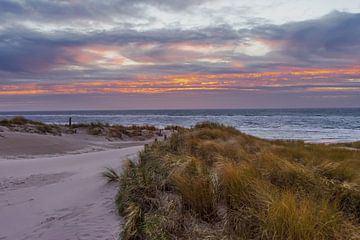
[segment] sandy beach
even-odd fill
[[[5,127],[0,127],[0,158],[13,159],[22,159],[42,157],[46,156],[50,157],[57,156],[61,156],[65,154],[76,154],[113,149],[135,146],[142,142],[142,145],[152,141],[152,138],[141,141],[138,141],[130,138],[126,140],[118,139],[115,138],[111,139],[105,136],[95,136],[84,132],[80,132],[76,134],[63,134],[59,136],[48,134],[37,134],[20,131],[12,131]]]
[[[136,157],[138,151],[142,149],[144,142],[138,141],[122,141],[112,142],[86,135],[68,136],[55,136],[3,131],[0,135],[0,240],[43,239],[117,239],[120,229],[120,220],[114,206],[114,198],[116,194],[116,186],[109,184],[102,178],[101,173],[107,167],[120,168],[123,159]]]

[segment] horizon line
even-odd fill
[[[20,110],[6,111],[0,110],[0,113],[11,113],[32,112],[78,112],[105,111],[103,112],[110,111],[175,111],[188,111],[186,110],[194,111],[199,110],[197,111],[206,110],[314,110],[318,109],[319,110],[352,109],[360,109],[360,106],[356,107],[281,107],[261,108],[263,107],[255,108],[201,108],[175,108],[143,109],[139,108],[138,110],[137,108],[131,109],[86,109],[64,110]]]

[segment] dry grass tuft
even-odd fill
[[[106,169],[102,174],[103,177],[107,179],[106,180],[110,183],[111,182],[116,182],[120,181],[120,176],[119,174],[115,169],[111,168],[106,168]]]
[[[272,203],[267,214],[264,218],[264,226],[262,230],[267,239],[291,240],[314,239],[346,239],[347,235],[338,235],[343,232],[343,227],[347,225],[343,221],[341,214],[333,205],[325,201],[318,202],[313,199],[306,197],[299,198],[296,194],[289,192],[284,192],[277,200]]]
[[[196,159],[191,159],[183,170],[174,174],[173,179],[176,189],[180,194],[182,198],[184,208],[194,212],[194,213],[205,220],[210,220],[214,218],[216,208],[218,192],[217,180],[209,173],[203,163]]]

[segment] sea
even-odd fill
[[[176,125],[186,127],[193,127],[196,123],[207,121],[216,122],[235,127],[241,131],[248,134],[267,139],[284,139],[303,140],[307,142],[339,142],[360,141],[360,108],[337,108],[335,109],[209,109],[187,110],[118,110],[96,111],[42,111],[14,112],[0,112],[0,119],[9,118],[16,116],[23,116],[30,119],[40,121],[47,123],[62,124],[66,124],[70,116],[73,123],[84,123],[97,122],[113,124],[132,125],[142,125],[147,124],[162,128],[169,125]]]

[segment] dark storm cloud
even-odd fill
[[[45,70],[50,66],[57,64],[63,47],[76,44],[80,44],[80,42],[73,39],[67,39],[51,36],[19,27],[18,29],[9,28],[4,31],[0,32],[0,70],[4,71],[17,72]]]
[[[279,43],[281,46],[281,50],[274,54],[284,55],[294,59],[300,63],[329,65],[354,62],[359,61],[360,51],[360,14],[354,14],[342,12],[334,12],[319,19],[300,22],[290,23],[278,26],[272,25],[264,26],[253,29],[253,35],[268,40],[273,41],[273,44]]]
[[[66,55],[63,50],[68,47],[78,47],[95,44],[125,46],[129,44],[135,44],[132,52],[124,50],[125,55],[136,58],[141,57],[152,59],[159,57],[159,60],[168,58],[164,55],[169,53],[165,48],[160,47],[145,51],[143,51],[137,47],[137,44],[147,44],[154,43],[162,45],[165,44],[188,43],[216,43],[220,44],[229,41],[241,39],[241,35],[235,30],[228,26],[220,26],[201,29],[187,30],[180,31],[175,29],[169,29],[151,30],[143,32],[132,30],[120,29],[109,32],[95,31],[88,33],[76,33],[60,31],[52,33],[43,33],[33,30],[21,27],[16,29],[12,28],[8,28],[0,33],[0,70],[14,72],[28,71],[32,72],[40,70],[45,70],[54,65],[68,63],[76,63],[76,60],[70,55]],[[179,51],[177,55],[182,55]]]

